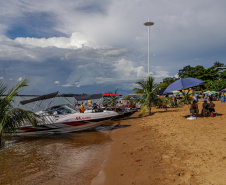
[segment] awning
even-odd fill
[[[88,95],[74,96],[74,98],[78,101],[88,100],[95,99],[99,99],[103,97],[103,94],[90,94],[92,95]]]
[[[52,93],[40,96],[29,100],[20,101],[21,104],[24,105],[28,103],[31,103],[37,101],[48,99],[53,98],[57,96],[58,92],[54,92],[56,93]]]

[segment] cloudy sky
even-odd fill
[[[12,87],[24,78],[29,78],[29,87],[24,88],[21,94],[43,94],[58,91],[62,93],[101,93],[113,91],[118,88],[118,93],[124,94],[131,93],[135,82],[146,77],[148,70],[148,28],[142,25],[149,20],[155,23],[150,29],[150,70],[158,84],[163,78],[177,75],[178,70],[187,65],[195,66],[200,65],[211,67],[216,60],[226,64],[226,0],[121,0],[21,0],[0,1],[0,80]]]

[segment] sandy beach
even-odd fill
[[[187,184],[198,185],[202,184],[209,185],[209,184],[220,185],[226,184],[226,120],[226,104],[219,101],[213,101],[216,105],[215,109],[218,115],[214,117],[199,117],[195,120],[187,120],[186,116],[189,116],[189,108],[185,105],[174,108],[167,109],[169,110],[152,108],[152,115],[138,118],[138,112],[133,115],[130,119],[120,121],[120,125],[131,125],[124,128],[112,131],[111,135],[113,142],[109,155],[103,166],[102,170],[99,174],[93,181],[93,185],[97,184],[112,185],[146,185]],[[202,105],[202,101],[198,102],[200,112]]]

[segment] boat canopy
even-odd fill
[[[103,94],[90,94],[92,95],[88,95],[74,96],[74,97],[77,101],[88,100],[95,99],[99,99],[103,97]]]
[[[40,96],[29,100],[20,101],[21,104],[23,105],[37,101],[48,99],[56,97],[58,93],[58,91],[53,93],[52,93]]]

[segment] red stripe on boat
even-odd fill
[[[61,124],[64,124],[72,126],[76,126],[88,124],[84,122],[64,122]]]
[[[35,128],[18,128],[18,130],[30,131],[37,130]]]

